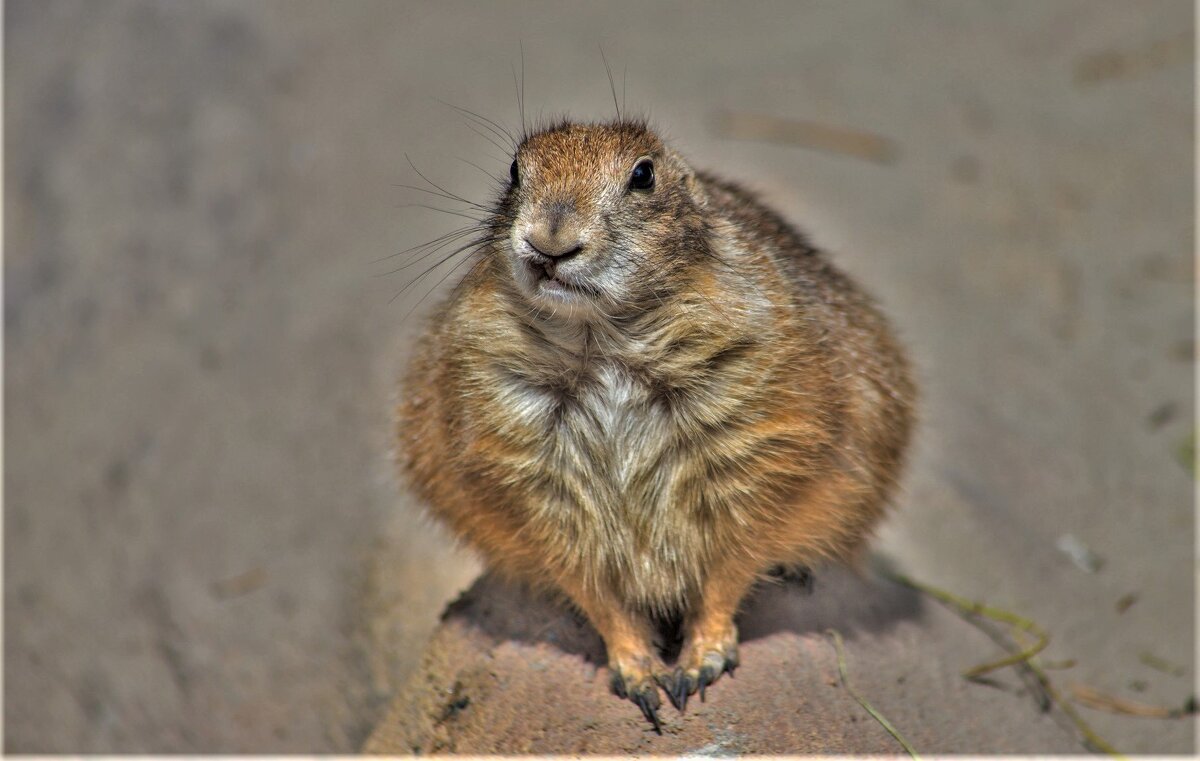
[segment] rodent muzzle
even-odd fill
[[[583,246],[577,242],[570,244],[560,246],[548,247],[550,250],[544,249],[542,245],[527,237],[526,242],[535,253],[546,259],[556,262],[560,262],[574,256],[582,251]]]
[[[532,225],[525,236],[525,241],[533,251],[548,259],[560,262],[582,252],[583,246],[578,227],[562,223],[560,219],[556,218],[552,222],[548,221],[538,222]]]

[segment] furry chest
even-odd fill
[[[653,465],[663,466],[662,455],[673,439],[674,433],[669,413],[647,386],[619,367],[604,364],[589,379],[567,392],[559,393],[546,421],[547,439],[545,443],[548,465],[576,473],[626,509],[645,510],[661,502],[664,495],[653,487],[663,481],[661,477],[650,478]]]
[[[559,516],[575,516],[579,522],[602,521],[611,525],[610,530],[619,530],[624,522],[636,525],[648,516],[669,509],[676,462],[671,455],[678,435],[668,408],[645,383],[617,364],[602,364],[568,387],[541,386],[517,379],[500,391],[509,399],[504,405],[510,422],[500,423],[520,432],[528,454],[531,493],[536,496],[530,508]]]
[[[574,568],[596,583],[621,590],[623,598],[662,608],[677,605],[695,589],[704,565],[706,541],[703,527],[686,498],[688,463],[670,407],[648,385],[617,365],[601,365],[571,389],[554,389],[515,380],[508,388],[512,424],[521,430],[528,454],[521,477],[528,500],[524,505],[531,536],[542,536],[548,555],[556,565]]]

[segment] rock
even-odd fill
[[[1000,681],[1001,689],[965,681],[960,671],[995,655],[995,645],[974,627],[908,589],[839,569],[819,573],[814,594],[795,584],[764,584],[749,598],[739,619],[742,662],[735,679],[724,677],[708,691],[706,703],[694,697],[683,716],[662,700],[663,735],[656,734],[633,704],[610,695],[602,640],[586,621],[566,607],[487,573],[447,608],[417,672],[398,693],[363,748],[375,754],[623,754],[644,753],[719,756],[752,753],[903,753],[900,744],[851,696],[841,682],[829,628],[842,632],[851,686],[887,718],[921,753],[1068,753],[1081,751],[1069,732],[1038,708],[1016,680]]]

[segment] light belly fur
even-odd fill
[[[524,424],[545,430],[532,480],[543,488],[536,489],[527,510],[535,532],[554,539],[552,545],[576,548],[572,555],[557,558],[570,571],[580,571],[591,585],[635,605],[664,610],[678,608],[699,589],[704,559],[698,551],[706,544],[699,524],[688,519],[687,506],[679,504],[675,493],[683,470],[680,435],[665,404],[655,398],[649,389],[616,364],[600,364],[590,379],[571,394],[552,396],[529,385],[520,392],[532,398],[520,407],[529,412]],[[572,540],[585,537],[591,541],[562,541],[564,534]]]

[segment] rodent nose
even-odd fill
[[[542,255],[552,259],[560,260],[573,256],[582,250],[582,244],[577,229],[572,226],[559,224],[552,226],[547,223],[538,223],[533,225],[524,238],[529,246]]]

